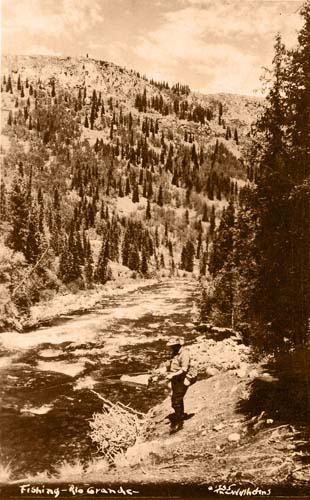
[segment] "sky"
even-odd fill
[[[286,45],[291,48],[296,42],[298,29],[302,26],[299,12],[303,0],[2,0],[2,52],[6,54],[54,55],[61,56],[86,56],[107,61],[139,71],[149,77],[174,83],[178,81],[204,93],[227,92],[251,95],[258,95],[262,85],[260,81],[263,67],[271,67],[275,34],[280,32]]]

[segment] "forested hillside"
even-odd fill
[[[250,182],[243,190],[236,205],[231,200],[222,217],[219,229],[213,240],[213,251],[209,263],[209,267],[213,280],[205,295],[204,305],[206,317],[210,317],[226,326],[230,323],[243,333],[243,337],[255,347],[260,354],[290,352],[302,349],[303,367],[296,360],[295,369],[303,371],[308,393],[307,397],[309,413],[309,371],[304,350],[309,345],[310,291],[310,102],[310,4],[306,1],[301,11],[304,24],[298,36],[298,43],[293,50],[286,49],[279,34],[276,39],[273,66],[268,79],[268,92],[265,109],[252,129],[252,142],[248,150],[248,160],[251,167]]]
[[[204,96],[191,92],[188,86],[177,83],[171,87],[165,82],[157,82],[108,62],[91,60],[87,57],[78,59],[49,57],[5,56],[3,60],[1,85],[2,113],[2,167],[0,204],[1,222],[1,301],[6,317],[26,315],[31,305],[56,293],[88,288],[122,276],[178,275],[184,272],[194,272],[196,277],[208,275],[208,266],[212,259],[212,241],[223,210],[236,204],[247,178],[253,179],[253,172],[243,161],[243,149],[250,142],[251,125],[261,104],[253,98],[225,95]]]

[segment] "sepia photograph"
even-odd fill
[[[310,498],[310,0],[1,0],[0,260],[0,498],[4,500],[126,498],[151,499],[220,498]]]

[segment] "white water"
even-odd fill
[[[118,355],[120,349],[125,346],[136,345],[165,338],[165,328],[174,326],[179,334],[179,323],[170,319],[172,315],[190,316],[191,303],[188,296],[193,294],[197,283],[183,280],[165,282],[148,289],[142,289],[126,295],[117,297],[111,297],[108,301],[104,296],[104,306],[89,314],[74,317],[60,325],[42,328],[26,333],[4,333],[0,335],[0,346],[11,355],[36,349],[39,359],[36,366],[39,371],[52,371],[75,377],[85,369],[87,361],[86,355],[100,355],[102,364],[106,364],[114,357]],[[69,347],[75,359],[65,360],[60,359],[65,353],[62,343],[70,343]],[[10,356],[3,359],[5,366],[10,362]],[[141,326],[133,323],[142,320]],[[147,318],[145,324],[142,318]]]

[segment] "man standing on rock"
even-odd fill
[[[171,350],[172,357],[166,364],[167,372],[168,370],[167,378],[171,383],[171,403],[175,413],[171,422],[171,433],[176,432],[183,428],[184,414],[184,397],[188,388],[191,383],[190,373],[190,354],[188,349],[184,347],[184,340],[181,338],[173,338],[168,341],[167,345]]]

